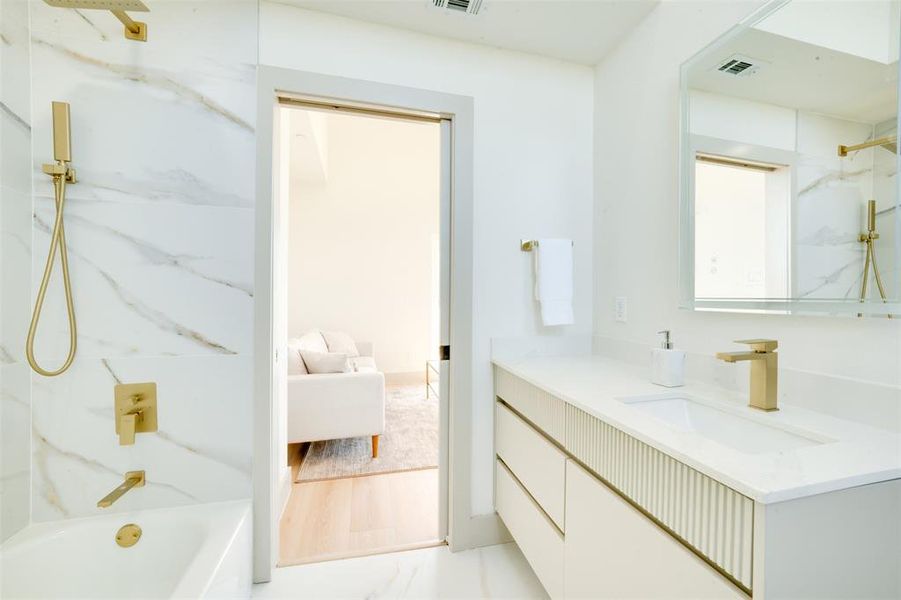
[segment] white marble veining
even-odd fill
[[[858,297],[863,264],[864,248],[857,238],[865,226],[864,213],[867,200],[873,197],[873,149],[867,149],[853,153],[844,158],[837,157],[837,145],[857,143],[873,137],[873,126],[799,111],[797,119],[797,148],[799,159],[796,172],[797,190],[795,221],[794,270],[796,274],[794,296],[805,298],[834,299],[852,299]]]
[[[786,429],[805,431],[832,442],[768,453],[746,454],[712,441],[692,432],[681,431],[618,400],[622,398],[674,391],[650,384],[645,369],[632,364],[593,355],[571,356],[504,361],[496,358],[493,363],[551,394],[599,418],[613,426],[759,502],[772,503],[901,477],[901,434],[875,428],[801,408],[783,405],[780,411],[763,415],[765,421]],[[760,414],[745,406],[747,396],[698,382],[690,382],[676,392],[715,402],[724,402],[733,411],[747,411],[752,418],[761,418]]]
[[[136,509],[245,498],[250,496],[251,456],[250,405],[252,366],[249,356],[211,357],[84,359],[77,362],[65,378],[35,380],[33,391],[33,517],[37,521],[97,514],[96,500],[120,483],[126,470],[146,470],[147,485],[128,494],[103,513]],[[152,381],[158,384],[158,433],[138,435],[133,446],[118,446],[113,417],[112,388],[117,382]]]
[[[73,162],[79,171],[80,183],[71,190],[71,199],[164,202],[252,208],[254,183],[252,161],[248,162],[247,149],[254,148],[256,36],[256,2],[247,0],[219,1],[158,2],[147,16],[149,41],[140,45],[122,38],[120,24],[104,12],[63,10],[32,2],[32,26],[34,134],[36,142],[50,139],[49,101],[55,99],[70,101],[72,114]],[[35,148],[35,192],[42,196],[51,196],[51,187],[39,168],[43,155]],[[214,23],[216,27],[197,27],[198,23]]]
[[[446,546],[275,569],[271,583],[254,585],[252,598],[295,598],[339,599],[356,598],[510,598],[523,599],[548,597],[518,548],[512,543],[452,553]]]
[[[31,137],[30,98],[29,13],[27,0],[4,0],[0,5],[0,293],[0,440],[0,542],[28,524],[30,517],[30,371],[24,360],[24,341],[30,308],[31,222],[32,205],[31,198],[30,155]]]
[[[252,231],[247,210],[164,204],[73,201],[66,212],[66,230],[80,337],[79,358],[136,355],[246,354],[252,350]],[[68,342],[63,296],[57,284],[48,298],[36,345],[40,359],[58,362],[66,354]],[[51,200],[37,199],[35,210],[35,248],[47,248],[54,214]],[[43,264],[35,259],[32,277],[36,282],[41,276]]]
[[[146,16],[149,41],[140,44],[123,38],[121,24],[106,11],[60,9],[30,0],[30,101],[31,153],[17,169],[35,196],[28,209],[27,242],[34,247],[25,270],[21,303],[27,311],[44,266],[54,211],[51,182],[40,166],[52,159],[50,103],[55,100],[71,103],[72,161],[79,181],[67,189],[66,230],[79,335],[78,355],[71,370],[55,379],[31,377],[32,415],[23,428],[31,434],[31,499],[34,522],[97,514],[96,500],[118,484],[126,470],[146,469],[148,485],[129,494],[105,512],[247,498],[251,493],[251,441],[254,179],[257,41],[256,0],[154,2]],[[159,433],[138,436],[134,446],[118,446],[112,414],[114,384],[155,380],[159,391]],[[36,342],[37,359],[51,365],[59,364],[67,349],[68,331],[58,273],[50,287]],[[20,361],[24,331],[20,325],[8,354]]]

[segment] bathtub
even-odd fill
[[[249,598],[251,583],[251,510],[249,501],[197,505],[168,509],[147,510],[36,524],[17,533],[0,546],[0,595],[3,599],[38,598]],[[114,539],[118,529],[126,523],[138,524],[144,533],[136,544],[128,548],[119,547]]]

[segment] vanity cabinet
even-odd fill
[[[496,403],[496,449],[495,506],[498,513],[551,598],[748,598],[745,593],[574,460],[502,400]]]
[[[496,509],[527,559],[536,575],[551,598],[564,598],[564,539],[562,534],[525,488],[515,477],[502,461],[498,459],[496,466]]]
[[[551,598],[661,598],[787,600],[830,598],[901,598],[901,478],[768,503],[753,499],[522,378],[499,367],[495,371],[496,510]]]
[[[750,539],[752,504],[741,505],[744,499],[700,475],[682,471],[664,455],[655,456],[649,448],[640,448],[629,438],[535,386],[500,369],[496,374],[495,448],[496,452],[495,505],[498,513],[551,598],[748,598],[746,593],[648,516],[667,508],[663,520],[673,511],[689,516],[696,529],[711,540],[713,550],[732,542],[740,545],[734,555],[750,581],[750,567],[743,539]],[[642,498],[648,514],[643,513],[600,480],[599,474]],[[728,520],[700,501],[696,509],[687,507],[698,499],[688,492],[721,499],[730,510]],[[735,522],[747,527],[747,537],[724,535],[722,524]],[[672,485],[676,477],[685,484],[684,493]]]
[[[612,598],[670,599],[674,598],[715,599],[748,598],[745,594],[674,538],[662,530],[646,516],[571,459],[566,468],[566,518],[568,526],[564,546],[564,596],[568,598]]]
[[[496,414],[496,451],[497,455],[529,492],[543,511],[560,531],[564,531],[564,515],[566,468],[566,454],[502,403],[498,404]]]

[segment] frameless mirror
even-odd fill
[[[697,309],[858,314],[901,314],[901,221],[898,169],[899,50],[901,25],[901,0],[795,0],[774,2],[694,56],[682,66],[681,173],[681,282],[683,306]]]

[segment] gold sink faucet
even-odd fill
[[[124,482],[97,502],[97,507],[102,508],[109,507],[119,499],[126,493],[132,489],[138,487],[143,487],[145,484],[145,471],[132,471],[126,472]]]
[[[751,361],[750,386],[750,400],[749,405],[754,408],[766,411],[778,411],[777,403],[778,365],[778,356],[776,352],[779,343],[775,340],[759,339],[750,339],[748,340],[737,340],[736,343],[746,344],[751,347],[751,351],[739,352],[721,352],[716,354],[717,359],[732,363],[742,361]]]

